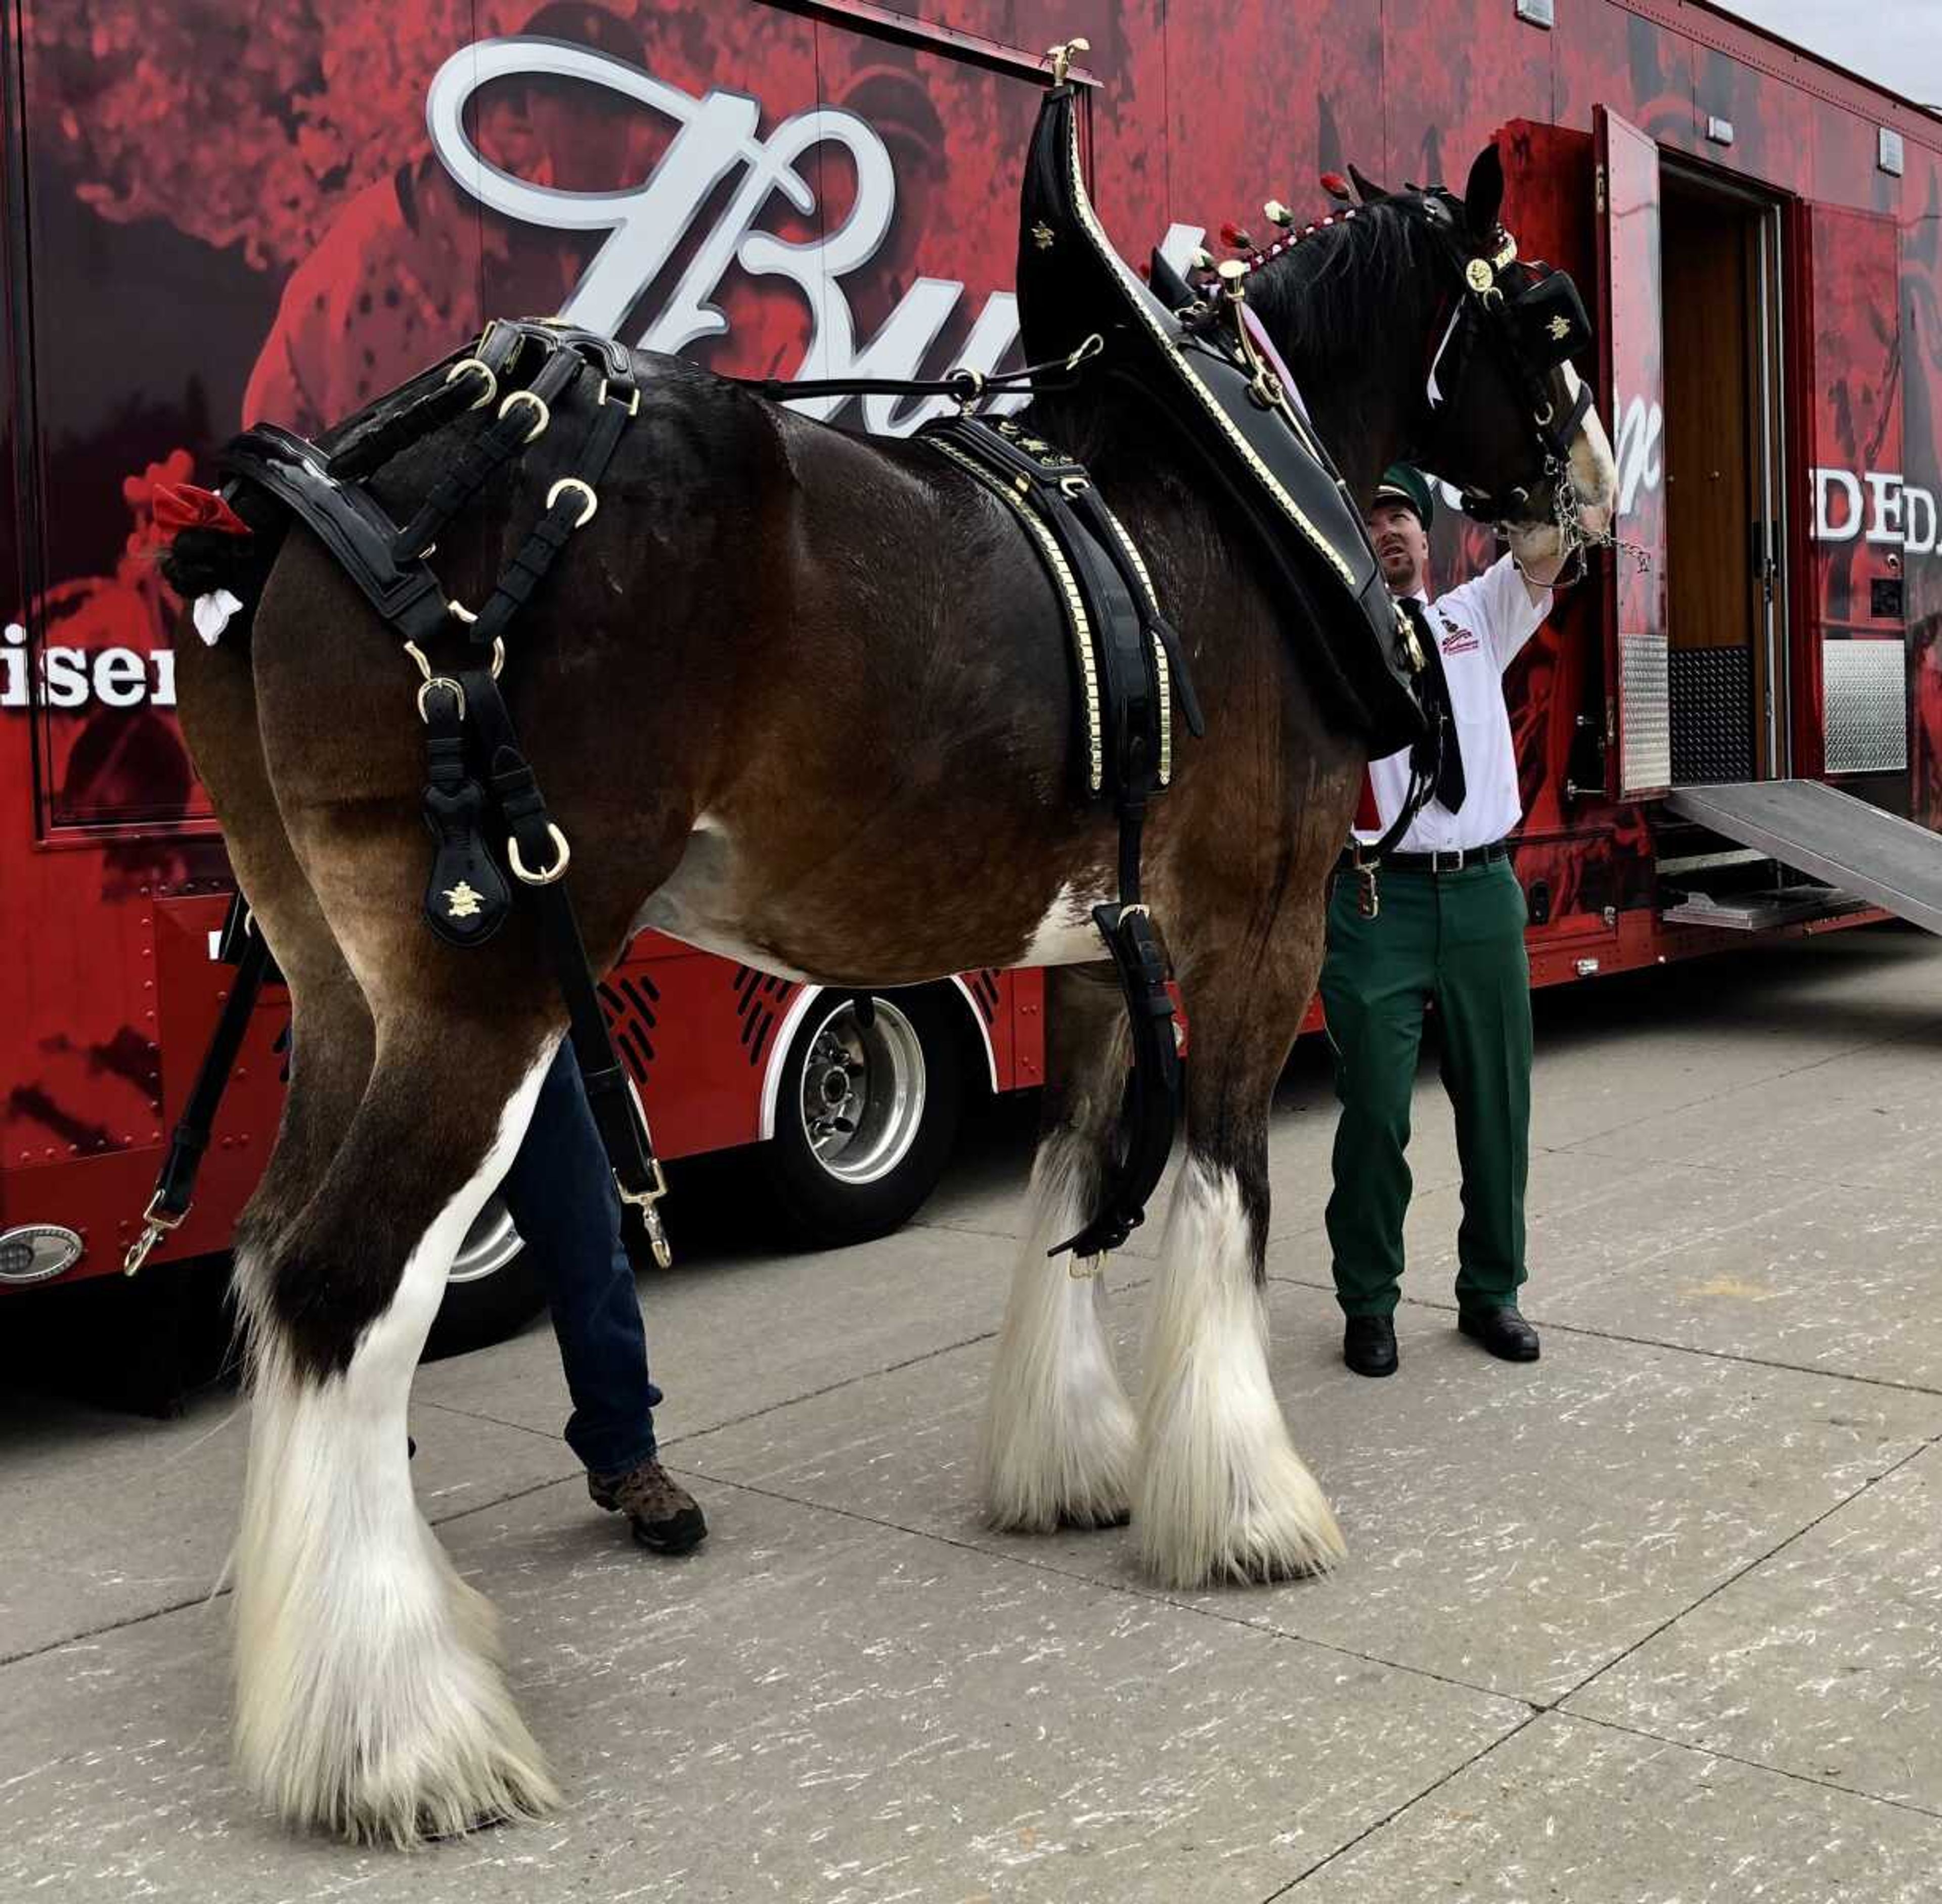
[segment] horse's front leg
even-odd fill
[[[1319,931],[1242,947],[1182,970],[1193,1042],[1187,1072],[1188,1156],[1169,1213],[1147,1346],[1135,1524],[1143,1563],[1157,1580],[1178,1587],[1302,1575],[1326,1569],[1346,1550],[1328,1502],[1294,1446],[1269,1376],[1264,1257],[1268,1219],[1267,1119],[1273,1090],[1312,990],[1319,958]]]
[[[992,1526],[1041,1532],[1064,1524],[1092,1527],[1123,1521],[1129,1511],[1135,1425],[1103,1325],[1104,1276],[1074,1276],[1070,1257],[1050,1257],[1049,1250],[1077,1232],[1092,1213],[1123,1091],[1127,1042],[1121,995],[1108,966],[1055,968],[1047,974],[1048,1082],[1026,1224],[999,1342],[980,1452],[984,1498]]]

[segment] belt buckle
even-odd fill
[[[1463,870],[1465,864],[1465,849],[1432,849],[1431,853],[1432,871],[1434,875],[1440,875],[1445,872],[1457,872]],[[1451,862],[1447,868],[1443,863],[1446,858]]]

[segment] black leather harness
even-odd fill
[[[1050,1251],[1091,1261],[1122,1245],[1139,1223],[1172,1147],[1181,1082],[1179,1048],[1166,959],[1141,896],[1141,841],[1147,804],[1172,778],[1172,702],[1176,693],[1190,733],[1201,736],[1205,725],[1179,637],[1165,617],[1138,550],[1082,466],[1020,424],[965,415],[925,425],[917,437],[970,476],[1016,516],[1047,571],[1065,618],[1074,660],[1086,792],[1113,802],[1120,825],[1117,900],[1094,906],[1092,917],[1112,960],[1127,1005],[1133,1052],[1119,1149],[1106,1171],[1098,1204],[1080,1231]]]
[[[318,536],[421,669],[417,707],[427,729],[428,773],[424,811],[436,846],[424,909],[432,929],[454,944],[476,945],[493,936],[510,913],[513,893],[484,834],[489,812],[501,822],[506,861],[516,881],[532,889],[593,1115],[623,1199],[640,1208],[657,1259],[671,1260],[657,1205],[667,1188],[637,1097],[612,1045],[564,877],[571,846],[551,816],[498,687],[508,629],[597,506],[597,486],[639,401],[630,355],[611,340],[553,322],[524,320],[491,324],[475,353],[448,362],[442,380],[397,412],[351,432],[330,452],[273,426],[235,438],[218,459],[230,488],[247,484],[273,497]],[[541,516],[476,614],[449,596],[425,560],[444,524],[554,423],[554,407],[589,415],[572,473],[552,484]],[[139,1237],[124,1263],[130,1275],[186,1214],[207,1130],[256,996],[271,969],[266,952],[241,963],[187,1112],[175,1133]],[[498,403],[496,420],[459,455],[408,522],[400,527],[361,481],[465,410]],[[422,644],[457,623],[467,626],[468,657],[454,672],[434,672]]]

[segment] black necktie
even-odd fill
[[[1452,814],[1460,812],[1466,798],[1466,785],[1453,706],[1440,646],[1428,616],[1413,599],[1404,605],[1415,627],[1426,660],[1422,677],[1424,706],[1429,733],[1412,748],[1412,766],[1419,774],[1433,776],[1435,797]]]

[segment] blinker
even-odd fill
[[[1558,270],[1539,278],[1509,302],[1509,314],[1520,349],[1533,364],[1548,369],[1591,347],[1592,332],[1577,289],[1569,273]]]

